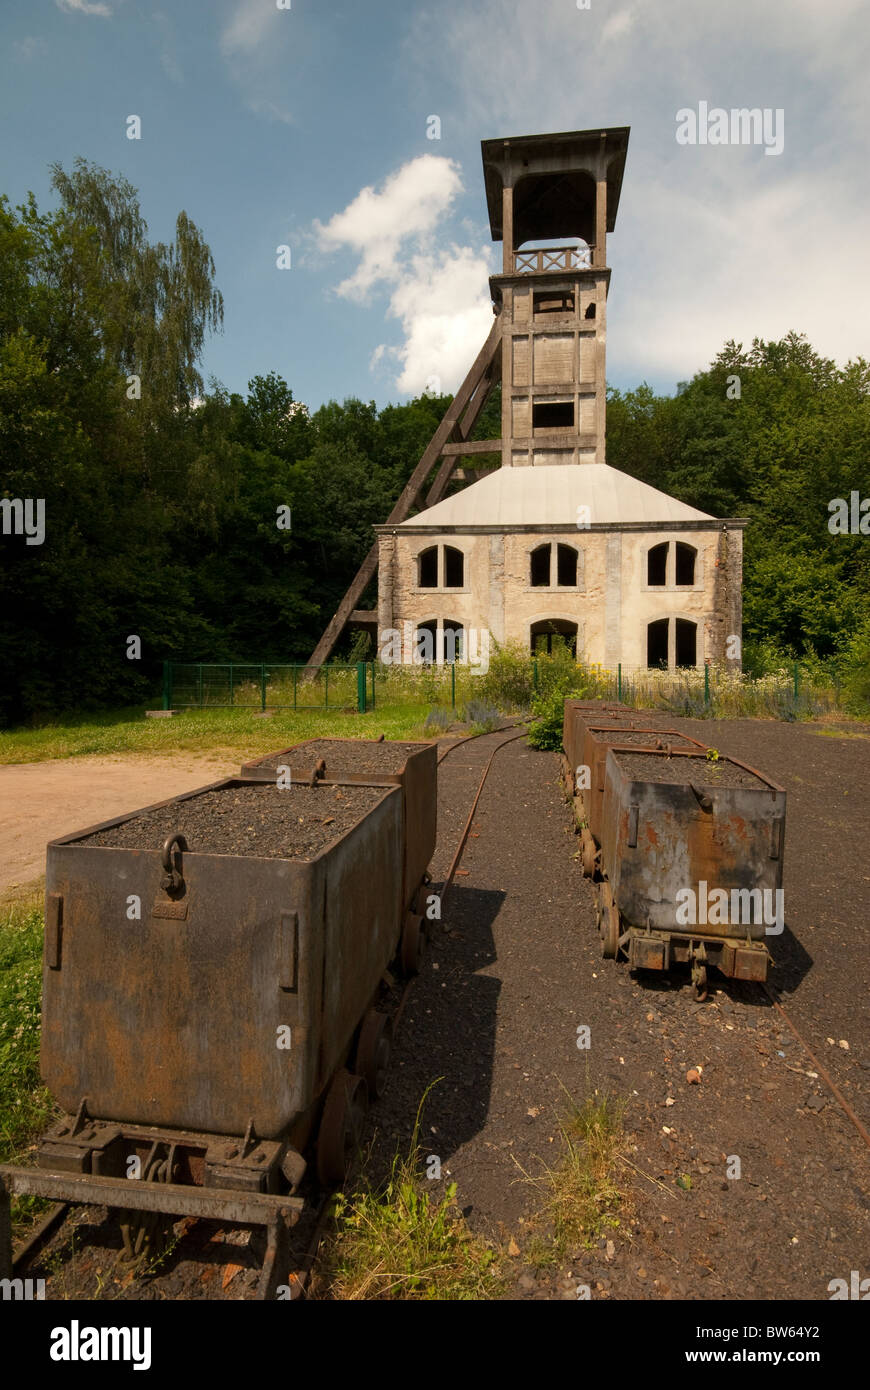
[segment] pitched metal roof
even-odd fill
[[[592,525],[709,521],[716,519],[606,464],[579,464],[497,468],[488,476],[401,523],[397,529],[408,528],[438,530],[448,526],[577,525],[578,507],[589,507],[587,519]]]

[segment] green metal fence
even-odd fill
[[[720,717],[770,716],[788,719],[835,712],[842,708],[842,693],[838,682],[830,678],[821,678],[796,663],[779,671],[755,678],[711,663],[701,668],[667,670],[618,666],[616,670],[596,673],[595,692],[603,696],[616,698],[631,706],[657,708],[674,713]]]
[[[363,713],[375,706],[374,667],[362,662],[351,665],[334,664],[318,666],[304,664],[186,663],[166,661],[163,668],[163,709],[219,708],[280,709],[352,709]]]

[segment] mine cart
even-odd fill
[[[708,965],[716,966],[726,976],[749,980],[765,980],[768,962],[766,935],[783,931],[781,900],[786,792],[762,774],[733,758],[693,752],[610,747],[607,753],[601,828],[601,883],[599,893],[599,923],[605,957],[624,953],[633,968],[664,970],[677,960],[690,963],[697,998],[706,995]]]
[[[562,741],[569,768],[574,768],[582,762],[582,738],[578,740],[576,732],[576,716],[581,713],[597,719],[614,720],[624,717],[630,718],[633,713],[628,707],[616,701],[611,701],[568,698],[564,703],[563,726],[563,737]]]
[[[262,1296],[273,1294],[289,1237],[304,1203],[295,1195],[306,1166],[301,1151],[317,1131],[318,1176],[325,1186],[341,1180],[369,1093],[380,1091],[389,1047],[389,1017],[375,1007],[408,919],[402,898],[403,806],[400,786],[295,785],[284,789],[232,778],[55,841],[48,845],[41,1068],[44,1081],[67,1115],[42,1138],[35,1169],[0,1168],[0,1277],[9,1266],[8,1201],[14,1191],[126,1209],[124,1230],[140,1249],[148,1213],[158,1212],[264,1224],[269,1228],[269,1251],[260,1286]]]
[[[289,770],[289,780],[308,782],[321,781],[325,784],[398,785],[402,788],[405,846],[406,856],[403,871],[404,907],[419,914],[425,905],[417,892],[426,875],[435,847],[437,812],[437,742],[323,738],[308,740],[242,765],[241,777],[276,783],[280,769]]]
[[[623,720],[620,724],[586,724],[582,762],[588,770],[590,784],[580,792],[585,813],[585,824],[582,831],[582,853],[584,872],[591,876],[601,838],[601,822],[608,750],[613,746],[628,750],[633,747],[669,752],[674,749],[705,751],[706,746],[689,736],[654,727],[642,728]]]

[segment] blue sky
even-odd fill
[[[207,342],[203,372],[240,391],[254,374],[277,370],[312,408],[331,398],[405,400],[436,378],[445,390],[456,389],[492,322],[486,275],[498,266],[487,223],[480,159],[481,138],[612,125],[632,126],[617,230],[609,239],[608,380],[621,388],[647,381],[665,391],[704,366],[725,341],[804,330],[818,350],[841,361],[867,352],[868,286],[867,72],[870,67],[870,32],[861,0],[734,0],[720,7],[691,0],[590,0],[586,9],[573,0],[368,0],[242,0],[3,0],[0,26],[1,189],[17,204],[31,188],[44,208],[53,204],[47,165],[83,156],[132,180],[153,239],[168,239],[182,207],[199,225],[212,249],[225,302],[225,332]],[[702,103],[782,110],[783,149],[771,156],[759,145],[680,145],[675,113]],[[276,268],[276,247],[291,247],[292,270]],[[127,116],[141,117],[142,139],[126,139]],[[441,140],[426,138],[432,114],[441,121]]]

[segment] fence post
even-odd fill
[[[171,706],[171,663],[167,660],[163,660],[162,708],[167,711]]]
[[[371,693],[371,707],[374,711],[376,701],[375,700],[375,683],[376,677],[375,662],[371,661],[371,678],[372,682]]]
[[[793,701],[795,706],[797,705],[799,692],[799,667],[797,662],[795,662],[793,672]]]
[[[539,676],[537,659],[533,660],[533,689],[536,694],[539,687]]]
[[[617,693],[618,702],[622,700],[622,676],[621,663],[618,663]]]
[[[455,710],[456,703],[455,680],[455,673],[456,665],[455,661],[451,663],[451,705]]]
[[[266,674],[265,665],[261,663],[261,711],[265,712],[266,706]]]
[[[367,680],[366,663],[361,661],[357,663],[357,695],[358,713],[366,713],[366,688]]]
[[[327,664],[322,668],[325,676],[325,702],[324,706],[327,711],[329,707],[328,696],[328,690],[329,668]]]
[[[710,700],[709,665],[705,664],[704,671],[704,700],[705,706],[709,706]]]
[[[203,705],[202,665],[200,662],[197,668],[198,703],[201,709]]]
[[[297,705],[297,684],[298,668],[295,664],[293,667],[293,702],[294,712],[296,711]]]
[[[234,672],[233,663],[230,663],[229,685],[230,687],[230,707],[234,707]]]

